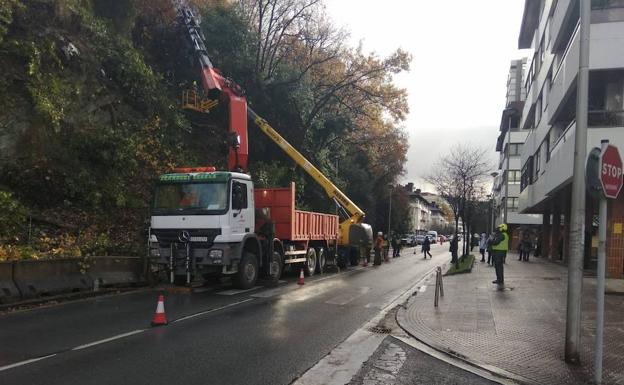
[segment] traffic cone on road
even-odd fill
[[[297,285],[304,285],[304,272],[303,267],[300,271],[300,273],[299,278],[297,283],[299,284]]]
[[[164,296],[160,295],[158,299],[157,307],[152,321],[151,324],[153,326],[167,325],[167,323],[164,306]]]

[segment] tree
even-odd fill
[[[434,186],[439,195],[447,200],[455,217],[455,234],[458,234],[458,220],[462,219],[464,226],[464,238],[462,258],[469,253],[472,230],[472,222],[475,214],[474,203],[485,198],[485,181],[491,166],[485,161],[487,149],[477,148],[462,144],[456,144],[447,155],[443,155],[434,166],[432,173],[424,178]],[[459,263],[455,259],[452,263]]]

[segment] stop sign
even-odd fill
[[[607,198],[617,198],[623,184],[623,164],[617,147],[609,144],[602,153],[600,160],[600,178],[604,193]]]

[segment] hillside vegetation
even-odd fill
[[[175,9],[169,0],[0,0],[0,237],[0,260],[102,254],[144,255],[150,195],[155,176],[181,165],[213,165],[224,168],[227,150],[224,117],[218,113],[213,117],[186,115],[180,108],[180,94],[197,79],[175,22]],[[378,227],[386,226],[388,188],[403,172],[408,141],[401,125],[407,112],[406,92],[392,85],[392,75],[408,69],[411,56],[399,50],[385,59],[345,45],[346,33],[328,21],[321,0],[202,1],[192,3],[202,15],[202,24],[212,62],[246,90],[251,105],[367,212],[367,221]],[[333,205],[310,179],[250,124],[250,169],[257,185],[283,185],[296,180],[300,208],[333,212]],[[399,232],[405,223],[405,210],[396,210],[392,218]],[[401,193],[393,199],[406,203]]]

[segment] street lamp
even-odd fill
[[[392,194],[394,186],[390,183],[388,183],[388,187],[390,188],[389,199],[389,204],[388,223],[388,229],[387,233],[388,241],[389,241],[391,225],[391,219],[392,199]]]
[[[509,186],[509,171],[510,153],[511,135],[510,137],[512,119],[518,112],[517,108],[509,107],[503,111],[503,114],[508,116],[507,139],[506,156],[505,179],[505,200],[503,216],[503,223],[507,223],[508,213]]]

